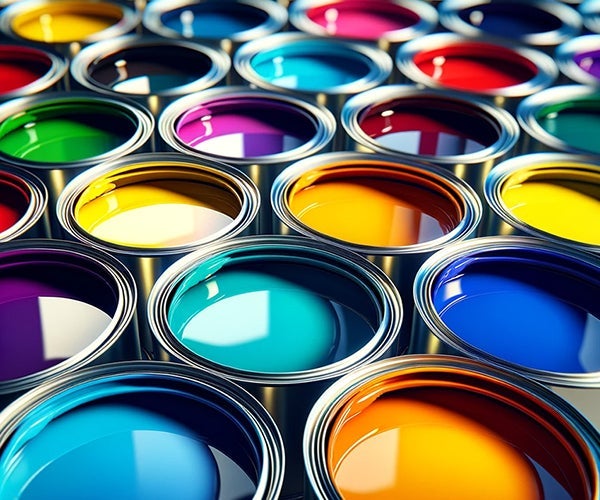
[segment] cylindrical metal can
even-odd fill
[[[177,498],[183,500],[239,498],[276,500],[282,484],[285,457],[280,435],[272,419],[262,406],[244,390],[229,381],[178,364],[135,361],[107,364],[66,375],[38,387],[16,401],[0,414],[0,494],[3,498],[42,497],[50,492],[60,498]]]
[[[152,345],[146,326],[146,299],[157,277],[171,264],[183,255],[210,243],[254,232],[253,223],[259,210],[260,198],[257,188],[244,174],[227,165],[209,160],[203,160],[175,153],[148,153],[127,156],[101,164],[77,176],[66,186],[57,203],[57,216],[66,237],[73,238],[89,246],[102,249],[115,255],[133,272],[140,292],[138,307],[143,348],[147,350]]]
[[[48,189],[48,204],[50,208],[51,228],[54,234],[60,233],[55,216],[54,209],[57,200],[65,186],[71,179],[88,168],[109,159],[150,148],[154,125],[154,119],[150,112],[133,101],[103,97],[91,92],[52,92],[10,100],[0,105],[0,161],[32,171],[44,182]]]
[[[482,0],[443,0],[438,7],[440,24],[449,30],[469,37],[506,40],[537,47],[543,50],[553,51],[556,46],[580,34],[583,20],[576,9],[562,2],[553,0],[502,0],[493,2]]]
[[[286,166],[295,161],[330,149],[336,130],[336,119],[326,107],[306,100],[280,93],[235,86],[226,86],[208,90],[178,99],[167,107],[159,119],[158,128],[162,139],[174,150],[190,155],[225,162],[245,172],[259,188],[262,200],[268,200],[273,181]],[[259,217],[259,232],[272,234],[274,221],[270,206],[263,203]]]
[[[0,43],[0,71],[2,75],[0,82],[0,101],[9,100],[15,98],[39,93],[50,90],[65,90],[65,82],[64,78],[68,71],[69,64],[66,58],[53,51],[26,44]]]
[[[222,50],[186,40],[177,40],[135,35],[130,35],[92,44],[81,51],[71,62],[71,73],[75,81],[83,88],[113,97],[130,97],[151,110],[156,118],[167,104],[179,97],[215,86],[224,81],[230,69],[231,64],[230,57]]]
[[[524,99],[517,108],[517,119],[523,131],[521,149],[522,153],[553,151],[600,156],[600,145],[597,132],[600,125],[600,88],[587,85],[561,85],[548,88]]]
[[[414,298],[417,312],[413,337],[415,344],[410,352],[438,352],[464,355],[506,368],[553,387],[578,406],[584,415],[600,428],[600,413],[597,400],[600,389],[600,352],[597,347],[600,316],[597,298],[600,293],[600,256],[561,244],[530,237],[508,236],[490,236],[449,245],[427,260],[417,274],[414,287]]]
[[[556,50],[555,59],[561,72],[570,83],[600,86],[600,34],[589,34],[576,37],[560,45]]]
[[[22,0],[13,3],[0,11],[0,30],[6,35],[17,40],[23,40],[50,46],[67,57],[73,57],[82,47],[100,40],[108,39],[135,31],[141,20],[139,13],[122,2],[102,0]]]
[[[137,290],[130,272],[112,256],[77,243],[50,239],[28,239],[5,242],[0,245],[0,389],[0,407],[23,393],[52,378],[62,377],[75,370],[105,362],[140,358],[140,350],[136,328],[135,313]]]
[[[370,90],[350,98],[342,110],[341,124],[351,139],[348,148],[397,156],[411,160],[432,162],[449,170],[469,183],[482,198],[483,186],[486,176],[495,164],[513,155],[520,135],[518,123],[509,112],[482,99],[455,92],[419,88],[413,85],[389,85]]]
[[[274,33],[273,35],[245,43],[234,55],[234,66],[240,77],[251,85],[265,90],[303,96],[312,99],[325,106],[337,117],[348,96],[376,87],[390,81],[393,69],[393,61],[387,52],[365,43],[339,39],[326,39],[322,37],[299,32]]]
[[[50,237],[50,231],[47,207],[48,195],[46,187],[41,180],[30,172],[16,167],[0,166],[0,242],[5,242],[13,239],[26,237],[33,238]]]
[[[479,40],[452,33],[435,33],[411,40],[400,46],[396,54],[395,63],[400,72],[411,82],[425,87],[462,92],[490,99],[495,105],[513,112],[522,98],[535,93],[551,85],[558,77],[558,69],[552,57],[536,49],[506,42]]]
[[[515,373],[483,363],[452,356],[421,355],[399,357],[374,363],[352,372],[332,385],[315,404],[308,418],[304,438],[304,454],[307,472],[315,497],[322,500],[400,498],[420,499],[445,498],[477,499],[484,498],[560,498],[597,499],[599,495],[599,434],[574,408],[547,388]]]
[[[489,235],[530,235],[567,244],[580,249],[600,253],[600,160],[581,156],[561,153],[539,153],[518,156],[501,163],[490,172],[485,185],[485,199],[497,216],[491,220],[487,231]]]
[[[232,379],[254,394],[272,414],[283,435],[289,467],[282,495],[288,498],[303,497],[302,431],[308,411],[326,386],[342,375],[366,363],[406,351],[409,339],[398,337],[402,320],[402,304],[399,294],[387,276],[378,268],[357,254],[305,238],[289,236],[253,236],[211,245],[186,256],[169,268],[158,280],[148,301],[149,321],[157,343],[157,357],[176,361]]]
[[[298,30],[323,37],[362,40],[377,44],[382,49],[394,53],[399,44],[433,31],[437,27],[438,15],[435,7],[422,0],[372,0],[368,2],[325,0],[294,0],[289,7],[290,23]]]
[[[578,8],[578,11],[582,17],[583,25],[588,32],[593,33],[600,33],[600,2],[597,0],[583,0]]]

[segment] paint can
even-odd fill
[[[51,90],[65,90],[65,77],[68,71],[68,60],[54,51],[24,44],[6,43],[0,43],[0,71],[2,75],[0,82],[0,101],[4,101],[19,97]]]
[[[393,157],[370,153],[335,152],[317,155],[294,163],[284,170],[274,182],[271,198],[274,212],[282,224],[282,232],[292,232],[332,245],[352,250],[364,256],[381,268],[392,280],[399,290],[405,307],[403,331],[410,331],[413,311],[412,294],[413,281],[417,271],[426,258],[449,243],[475,236],[482,213],[481,201],[470,186],[447,170],[426,163],[401,160]]]
[[[167,104],[179,97],[215,86],[223,82],[229,71],[231,64],[229,56],[222,50],[186,40],[177,40],[135,35],[129,35],[95,43],[85,48],[71,62],[71,73],[73,78],[82,88],[113,97],[130,97],[151,110],[156,118]]]
[[[57,200],[67,183],[84,170],[103,161],[137,151],[150,150],[154,124],[154,119],[150,112],[133,101],[99,96],[91,92],[51,92],[10,100],[0,105],[0,161],[8,165],[20,167],[35,173],[44,183],[48,189],[48,205],[50,212],[52,234],[61,234],[54,211]]]
[[[263,200],[268,200],[273,181],[282,170],[292,162],[330,149],[336,130],[336,117],[325,107],[307,100],[284,94],[238,86],[227,86],[207,90],[180,98],[167,107],[158,122],[158,130],[162,139],[170,149],[192,156],[212,159],[230,164],[246,173],[258,187]],[[273,216],[269,206],[263,202],[259,216],[259,231],[264,234],[275,232]]]
[[[600,124],[600,88],[587,85],[560,85],[548,88],[524,99],[517,108],[517,119],[523,131],[521,149],[522,153],[553,151],[576,154],[582,154],[600,156],[600,143],[598,139],[597,131]]]
[[[475,190],[482,197],[485,178],[494,165],[513,155],[520,136],[519,124],[509,112],[494,105],[483,99],[459,93],[434,89],[423,89],[413,85],[389,85],[367,91],[350,98],[342,109],[341,124],[349,137],[348,149],[381,153],[418,161],[426,161],[442,166],[468,182]]]
[[[0,381],[0,408],[25,392],[52,378],[60,378],[73,371],[101,363],[139,358],[140,352],[136,328],[135,310],[137,290],[130,272],[112,256],[77,243],[50,239],[28,239],[5,242],[0,245]]]
[[[541,51],[531,48],[506,42],[493,42],[485,40],[477,40],[453,33],[435,33],[409,41],[402,45],[396,53],[395,64],[399,70],[410,82],[430,88],[462,92],[490,99],[497,106],[513,112],[521,99],[550,86],[558,77],[558,70],[553,58]]]
[[[304,437],[304,453],[307,472],[316,499],[408,498],[428,500],[433,498],[496,499],[557,498],[597,499],[599,494],[599,434],[572,406],[543,386],[507,370],[502,370],[483,363],[451,356],[422,355],[399,357],[374,363],[361,368],[339,380],[324,393],[314,406],[308,419]]]
[[[485,197],[488,204],[497,216],[492,220],[488,229],[488,235],[529,235],[562,243],[584,250],[600,254],[600,161],[563,153],[538,153],[518,156],[499,164],[490,172],[485,185]]]
[[[48,195],[47,190],[43,182],[29,171],[15,167],[0,166],[0,242],[4,242],[19,238],[35,238],[50,237],[50,229],[47,209]]]
[[[132,272],[139,288],[138,308],[143,350],[151,350],[152,343],[146,324],[146,300],[156,279],[166,268],[183,255],[210,243],[254,232],[253,224],[259,209],[260,197],[256,187],[244,174],[227,165],[174,153],[147,153],[127,156],[103,163],[80,174],[66,186],[57,203],[57,217],[66,237],[108,252],[120,259]]]
[[[248,498],[277,499],[283,477],[284,453],[280,435],[268,413],[248,393],[226,380],[179,365],[167,363],[134,361],[108,364],[70,374],[36,388],[5,409],[0,415],[0,494],[3,498],[42,497],[51,492],[61,498],[177,498],[182,500]]]
[[[6,36],[21,41],[27,41],[48,46],[67,57],[72,58],[82,47],[100,40],[109,39],[134,31],[140,23],[140,14],[122,2],[102,0],[22,0],[5,7],[0,13],[0,29]]]
[[[361,40],[377,44],[381,49],[393,53],[401,43],[424,35],[434,30],[438,22],[438,14],[435,7],[422,0],[370,0],[370,2],[325,0],[294,0],[289,7],[290,24],[297,30],[323,37]]]
[[[288,20],[288,13],[285,7],[276,2],[269,0],[154,0],[145,7],[142,22],[146,30],[162,37],[195,40],[217,44],[230,55],[234,54],[240,45],[250,40],[259,39],[284,29]]]
[[[597,0],[583,0],[577,9],[582,18],[584,28],[591,33],[600,33],[600,2]]]
[[[587,418],[600,428],[600,414],[597,402],[600,386],[600,359],[598,347],[598,328],[600,317],[597,300],[600,290],[600,257],[566,245],[525,236],[491,236],[447,246],[427,260],[417,274],[414,287],[414,298],[417,312],[411,352],[425,352],[459,354],[511,370],[554,388],[567,399],[573,401]]]
[[[332,381],[366,363],[406,351],[408,338],[399,336],[403,315],[401,298],[389,278],[378,268],[355,253],[302,237],[262,235],[236,239],[208,246],[183,257],[160,276],[148,301],[149,322],[157,343],[157,355],[164,360],[180,361],[203,372],[207,371],[233,380],[256,396],[271,413],[283,435],[288,466],[282,496],[286,498],[302,498],[304,480],[301,442],[304,425],[309,409],[323,391]]]
[[[589,34],[576,37],[560,45],[556,50],[555,59],[559,68],[567,83],[571,83],[600,86],[600,48],[600,34]]]
[[[369,44],[340,39],[328,38],[297,32],[288,32],[275,34],[245,43],[235,53],[233,61],[236,70],[243,80],[256,87],[269,91],[291,94],[313,100],[325,106],[337,117],[348,96],[376,87],[389,81],[393,70],[393,62],[388,53]]]
[[[551,0],[502,0],[493,2],[478,0],[444,0],[438,5],[439,23],[448,30],[468,37],[505,40],[536,47],[542,50],[553,51],[556,46],[580,34],[582,27],[582,18],[576,9],[562,2]]]

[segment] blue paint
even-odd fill
[[[314,369],[345,358],[365,345],[375,334],[376,313],[365,290],[348,278],[291,257],[284,261],[272,259],[255,259],[221,261],[217,259],[200,264],[179,285],[169,305],[168,322],[174,337],[193,353],[220,364],[238,369],[267,373],[293,372]]]
[[[440,273],[433,291],[434,305],[444,323],[461,339],[485,352],[514,364],[553,372],[582,373],[600,370],[600,269],[568,258],[538,252],[522,250],[461,258]]]
[[[252,58],[251,64],[255,72],[265,81],[283,88],[308,92],[328,91],[329,89],[353,83],[368,76],[371,70],[372,64],[365,56],[342,46],[338,47],[326,41],[305,41],[260,52]]]
[[[168,11],[161,16],[161,21],[164,26],[180,33],[186,37],[194,37],[208,39],[219,39],[232,37],[239,33],[253,29],[265,23],[269,18],[266,12],[255,7],[235,2],[219,2],[215,1],[194,3]]]

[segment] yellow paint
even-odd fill
[[[197,242],[214,236],[228,227],[239,213],[240,208],[234,194],[217,187],[187,180],[167,179],[158,179],[116,186],[112,177],[95,182],[83,192],[75,207],[75,219],[81,228],[98,239],[123,246],[143,248],[168,248]]]
[[[398,173],[392,174],[369,168],[346,169],[343,173],[330,174],[320,177],[316,174],[308,174],[298,180],[288,194],[289,209],[296,218],[307,226],[321,233],[345,242],[377,247],[400,247],[430,241],[445,235],[457,226],[462,216],[461,208],[453,197],[430,181],[416,180],[417,176]]]
[[[596,167],[594,171],[574,168],[556,168],[538,169],[522,173],[514,174],[505,181],[501,190],[501,198],[505,206],[516,218],[533,227],[559,237],[578,242],[594,245],[600,245],[600,168]]]
[[[45,3],[16,15],[12,21],[12,31],[22,38],[34,41],[48,43],[67,43],[81,41],[118,23],[123,18],[123,11],[117,6],[106,3],[78,1],[63,1],[54,3]]]

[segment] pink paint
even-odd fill
[[[360,1],[356,0],[347,0],[327,3],[308,9],[305,14],[311,21],[323,27],[329,35],[339,37],[358,38],[370,40],[376,40],[380,38],[386,33],[412,27],[420,21],[420,16],[416,13],[391,1],[379,0]]]

